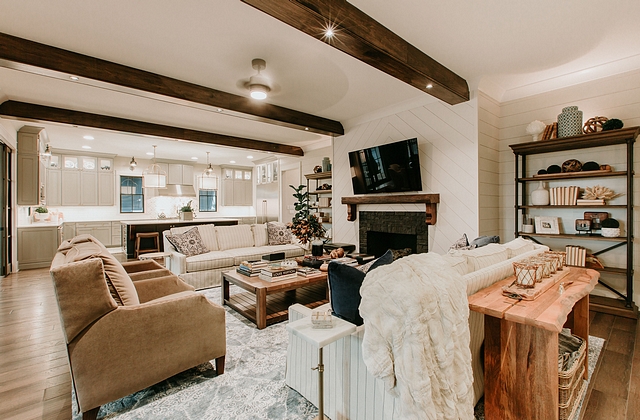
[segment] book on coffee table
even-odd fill
[[[297,269],[294,267],[275,267],[271,266],[266,268],[265,268],[260,271],[259,278],[268,281],[278,281],[296,277],[297,275]]]

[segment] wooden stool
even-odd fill
[[[135,244],[134,257],[137,258],[141,253],[160,252],[159,243],[159,232],[141,232],[136,234]],[[153,238],[155,247],[151,248],[140,249],[140,243],[142,238]]]

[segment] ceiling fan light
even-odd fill
[[[266,86],[259,84],[253,84],[255,85],[250,85],[250,94],[253,99],[262,100],[263,100],[267,98],[267,94],[270,89]]]

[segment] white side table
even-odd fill
[[[324,416],[323,399],[323,374],[324,370],[323,357],[323,347],[348,335],[356,331],[355,325],[334,316],[332,318],[333,328],[323,329],[316,329],[312,328],[311,318],[307,317],[287,324],[287,329],[306,341],[318,348],[318,366],[311,369],[318,370],[318,381],[319,385],[318,390],[319,394],[318,407],[319,413],[315,420],[324,420],[329,418]]]
[[[154,259],[158,259],[163,258],[165,262],[165,264],[164,264],[167,269],[171,269],[170,264],[171,259],[169,257],[172,255],[168,252],[154,252],[152,253],[146,253],[139,255],[138,259],[141,261],[145,260]]]

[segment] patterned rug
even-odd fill
[[[227,349],[225,373],[217,377],[213,367],[209,362],[181,373],[153,386],[101,407],[97,418],[124,420],[142,419],[227,420],[231,419],[244,420],[264,419],[309,420],[317,416],[317,409],[299,394],[285,385],[286,353],[288,338],[286,323],[276,324],[258,331],[253,324],[226,306]],[[593,371],[604,340],[590,336],[589,347],[589,373]],[[200,292],[214,302],[220,303],[220,287]],[[484,420],[484,407],[481,399],[476,408],[476,419]],[[73,420],[81,420],[76,404],[73,397]]]

